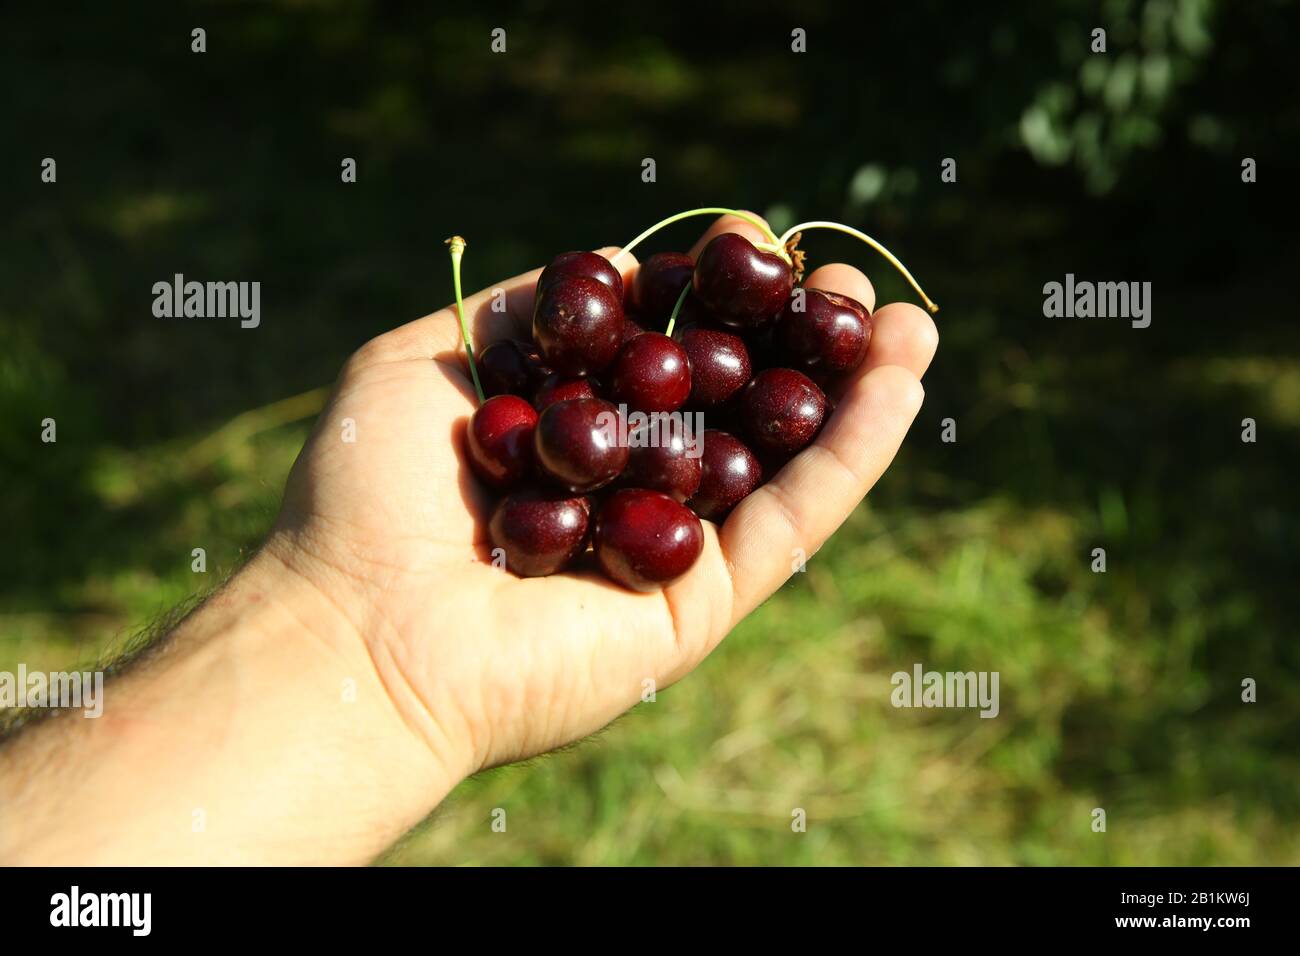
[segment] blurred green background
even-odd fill
[[[779,228],[803,218],[836,218],[871,232],[900,255],[944,309],[925,407],[895,466],[831,544],[683,683],[572,750],[472,779],[389,857],[391,863],[1286,864],[1300,863],[1300,560],[1300,342],[1296,311],[1297,5],[1176,0],[969,5],[915,1],[901,4],[541,5],[334,3],[33,5],[7,13],[0,49],[6,132],[0,193],[7,218],[0,272],[0,669],[65,667],[95,659],[175,603],[215,585],[253,549],[271,522],[285,475],[311,424],[312,395],[365,339],[451,300],[443,237],[467,235],[466,287],[478,288],[570,249],[622,243],[664,215],[702,204],[757,209]],[[920,661],[929,669],[1000,671],[1001,715],[891,708],[889,674]],[[173,275],[262,282],[262,324],[153,318],[151,285]],[[1041,286],[1070,272],[1082,279],[1153,282],[1153,324],[1043,318]],[[851,260],[875,279],[882,301],[913,296],[868,249],[824,232],[804,241],[814,261]],[[673,227],[640,252],[688,246],[704,220]],[[358,160],[359,183],[340,183],[341,158]],[[209,573],[191,573],[191,548],[207,548]],[[43,157],[58,160],[58,184],[38,180]],[[206,28],[208,53],[190,53],[190,29]],[[1089,53],[1092,28],[1107,29],[1107,54]],[[1240,702],[1242,678],[1258,680],[1259,703]],[[491,54],[489,32],[505,27],[509,52]],[[508,832],[490,832],[494,807],[508,809]],[[808,811],[808,833],[791,833],[793,807]],[[1106,808],[1108,832],[1091,832],[1091,808]],[[1258,161],[1258,183],[1241,182],[1242,158]],[[944,157],[957,159],[958,182],[939,181]],[[57,444],[39,441],[45,417],[57,419]],[[808,53],[790,52],[793,28],[806,29]],[[1107,549],[1107,573],[1089,570],[1094,547]],[[642,158],[657,160],[657,183],[641,182]],[[1257,420],[1258,442],[1240,441],[1245,417]],[[957,442],[940,441],[942,419],[956,419]]]

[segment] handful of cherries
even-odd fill
[[[489,519],[490,538],[510,571],[523,576],[554,575],[578,561],[590,548],[604,575],[626,587],[644,592],[665,586],[691,569],[703,549],[702,519],[718,522],[793,456],[813,442],[833,406],[825,391],[860,367],[870,346],[873,317],[865,305],[840,294],[796,285],[803,275],[803,254],[796,246],[804,228],[834,228],[857,236],[883,253],[921,291],[901,264],[871,239],[839,223],[805,223],[778,237],[754,220],[771,241],[757,244],[733,232],[716,236],[695,259],[677,252],[653,254],[640,266],[628,290],[615,263],[594,252],[568,252],[555,257],[540,275],[535,292],[531,340],[509,339],[491,344],[475,360],[464,321],[459,286],[460,238],[450,240],[461,326],[480,402],[467,427],[466,450],[471,469],[486,486],[502,494]],[[649,229],[617,254],[622,255],[659,228],[690,215],[737,212],[711,208],[678,214]]]

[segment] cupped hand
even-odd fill
[[[661,593],[628,592],[593,570],[524,580],[492,564],[487,529],[493,498],[473,479],[464,457],[464,430],[476,403],[453,306],[378,336],[351,357],[294,468],[269,550],[309,580],[354,625],[396,710],[451,774],[459,775],[544,752],[594,732],[637,703],[648,687],[663,688],[687,675],[739,621],[790,577],[797,550],[812,556],[853,510],[891,462],[923,399],[920,378],[934,355],[938,332],[924,310],[901,302],[876,309],[870,351],[816,441],[738,506],[720,528],[706,521],[704,551],[692,570]],[[476,350],[500,338],[528,334],[537,269],[464,300]],[[813,271],[804,285],[839,292],[875,309],[874,289],[861,271],[835,263]],[[735,232],[759,242],[760,230],[738,218],[723,217],[692,248],[692,257],[719,232]],[[630,283],[637,263],[625,254],[616,260]]]

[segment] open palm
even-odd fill
[[[706,521],[704,551],[692,570],[662,593],[627,592],[592,570],[524,580],[492,565],[486,524],[494,501],[473,479],[464,458],[464,428],[476,405],[453,308],[444,309],[372,340],[350,359],[291,475],[276,533],[363,634],[377,671],[400,712],[451,769],[464,774],[559,747],[602,727],[640,700],[647,687],[661,688],[687,674],[744,617],[788,578],[797,549],[811,556],[852,511],[893,458],[923,399],[919,381],[938,344],[934,323],[920,308],[898,303],[875,311],[871,351],[815,443],[738,506],[720,529]],[[538,269],[503,283],[505,311],[493,311],[494,291],[488,289],[464,301],[476,348],[527,330]],[[840,292],[874,308],[874,291],[865,276],[848,265],[830,265],[810,274],[805,285]],[[726,216],[704,233],[691,255],[721,231],[762,238],[756,227]],[[637,263],[625,255],[618,260],[629,282]]]

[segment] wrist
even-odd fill
[[[259,632],[253,657],[269,662],[269,677],[319,729],[312,737],[322,747],[334,746],[329,759],[345,761],[351,786],[373,786],[387,796],[398,816],[404,805],[410,818],[383,846],[424,817],[470,772],[469,761],[456,741],[424,707],[418,705],[381,635],[386,625],[377,598],[335,564],[328,564],[274,533],[259,552],[230,584],[231,601],[259,606],[253,628]]]
[[[162,646],[105,686],[103,716],[96,720],[67,715],[29,727],[0,751],[0,857],[11,863],[118,864],[331,864],[368,862],[427,815],[459,780],[398,713],[349,617],[268,547],[178,627]]]
[[[300,526],[291,530],[279,525],[266,542],[258,558],[273,566],[267,573],[292,580],[296,606],[306,613],[331,621],[326,630],[345,653],[359,656],[381,692],[389,722],[398,724],[425,748],[433,762],[456,783],[476,771],[471,729],[452,699],[432,703],[415,692],[408,669],[419,666],[410,660],[402,634],[404,596],[410,586],[399,569],[360,567],[352,556],[336,551],[334,535],[319,535]],[[419,593],[427,593],[427,583],[418,583]]]

